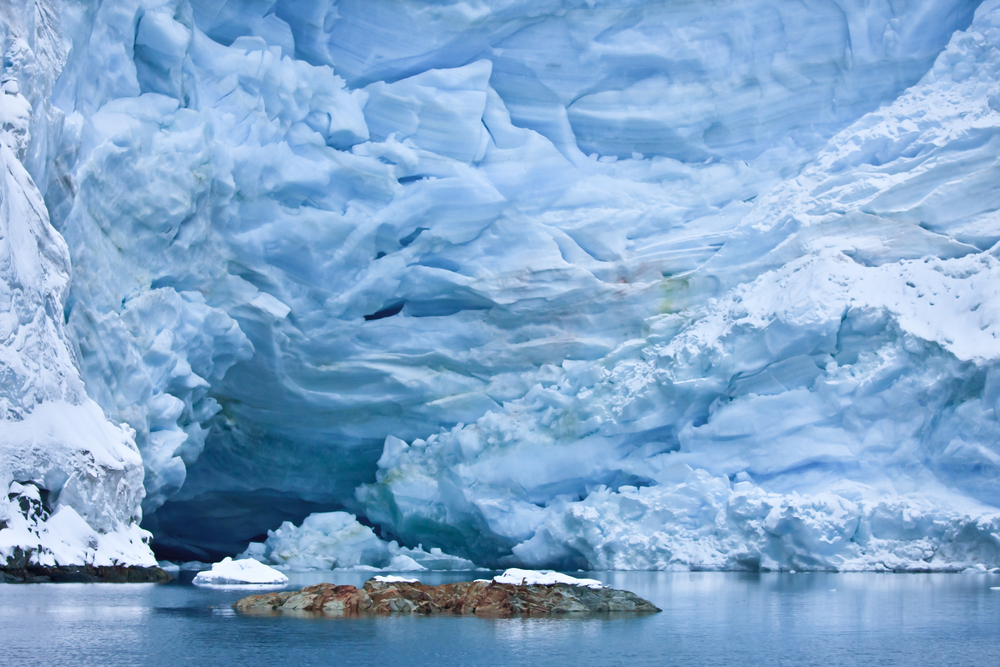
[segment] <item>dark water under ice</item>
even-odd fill
[[[240,617],[229,606],[246,592],[202,589],[178,583],[163,585],[66,584],[0,585],[0,664],[7,665],[258,665],[404,664],[409,665],[727,665],[898,665],[903,666],[1000,665],[1000,589],[999,575],[641,573],[594,573],[586,574],[646,597],[665,610],[655,615],[610,618],[494,619],[443,617],[404,617],[361,619],[321,619]],[[295,588],[322,580],[361,585],[365,574],[292,575]],[[421,580],[431,583],[481,577],[484,573],[424,574]]]

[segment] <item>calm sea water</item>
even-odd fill
[[[0,665],[116,666],[121,665],[275,665],[394,664],[417,665],[726,665],[820,665],[981,666],[1000,665],[1000,589],[1000,575],[651,573],[587,573],[614,586],[631,590],[661,606],[663,613],[647,616],[534,619],[490,619],[447,617],[407,617],[348,619],[261,618],[236,616],[229,607],[244,591],[208,590],[181,583],[162,585],[66,584],[0,585]],[[327,573],[295,575],[293,587],[324,581],[361,585],[366,575]],[[423,574],[426,584],[477,577],[442,574]]]

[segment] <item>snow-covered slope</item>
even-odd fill
[[[128,426],[113,425],[87,394],[64,335],[63,308],[69,289],[70,257],[64,240],[52,228],[40,194],[20,161],[27,156],[33,108],[19,89],[18,78],[30,75],[40,87],[46,64],[28,42],[24,17],[13,15],[6,6],[0,16],[6,38],[6,54],[0,103],[3,132],[0,136],[0,491],[0,566],[156,565],[148,543],[150,534],[139,527],[143,475],[141,459]]]
[[[344,546],[326,512],[345,508],[409,548],[440,548],[478,563],[615,567],[956,567],[997,560],[992,514],[996,505],[995,339],[993,173],[995,3],[955,0],[782,2],[400,1],[61,0],[56,9],[71,50],[25,158],[72,256],[73,280],[64,314],[88,393],[114,419],[132,426],[145,468],[145,522],[165,556],[202,558],[236,552],[270,528],[269,545],[254,552],[329,563],[316,545]]]

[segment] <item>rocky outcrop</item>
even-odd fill
[[[294,613],[308,615],[341,616],[403,614],[440,614],[494,616],[539,616],[578,613],[635,612],[659,612],[660,608],[628,591],[561,584],[547,585],[515,585],[482,580],[433,586],[414,582],[382,582],[371,579],[359,589],[351,585],[317,584],[295,591],[286,591],[247,596],[237,601],[232,607],[238,612],[260,614]]]
[[[11,567],[0,569],[0,583],[165,583],[172,577],[160,567],[70,565],[72,566],[43,566]]]

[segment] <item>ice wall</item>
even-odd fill
[[[17,6],[18,14],[8,5],[0,8],[4,61],[0,94],[0,379],[0,545],[0,567],[75,565],[156,565],[148,543],[151,535],[140,528],[143,473],[141,459],[129,427],[110,424],[98,404],[88,397],[65,336],[63,309],[69,291],[70,257],[65,242],[51,226],[42,198],[22,163],[30,154],[31,128],[44,126],[45,107],[34,113],[29,98],[44,104],[44,86],[53,81],[61,62],[46,57],[59,52],[58,35],[51,24],[51,7],[27,3]]]
[[[467,425],[409,443],[387,439],[377,483],[358,490],[371,518],[408,540],[437,535],[441,546],[459,553],[502,554],[500,562],[599,568],[950,569],[1000,564],[997,395],[1000,330],[996,147],[1000,130],[997,77],[1000,60],[1000,10],[986,5],[968,31],[957,34],[918,86],[839,133],[800,174],[763,196],[716,256],[674,285],[683,303],[700,305],[647,319],[643,333],[597,363],[565,362],[522,398]]]
[[[932,540],[898,563],[990,560],[987,515],[995,503],[991,471],[990,328],[969,333],[966,318],[989,317],[992,230],[988,135],[992,3],[968,29],[978,2],[951,0],[818,2],[399,2],[107,0],[59,5],[70,57],[50,97],[54,113],[28,163],[72,255],[74,281],[65,312],[88,392],[111,417],[133,427],[146,470],[146,522],[164,555],[203,559],[242,550],[249,539],[312,513],[346,508],[409,547],[439,547],[477,562],[629,567],[875,567],[884,553]],[[898,544],[861,553],[822,544],[858,544],[858,534]],[[738,506],[709,549],[706,533]],[[960,534],[970,556],[945,556]]]

